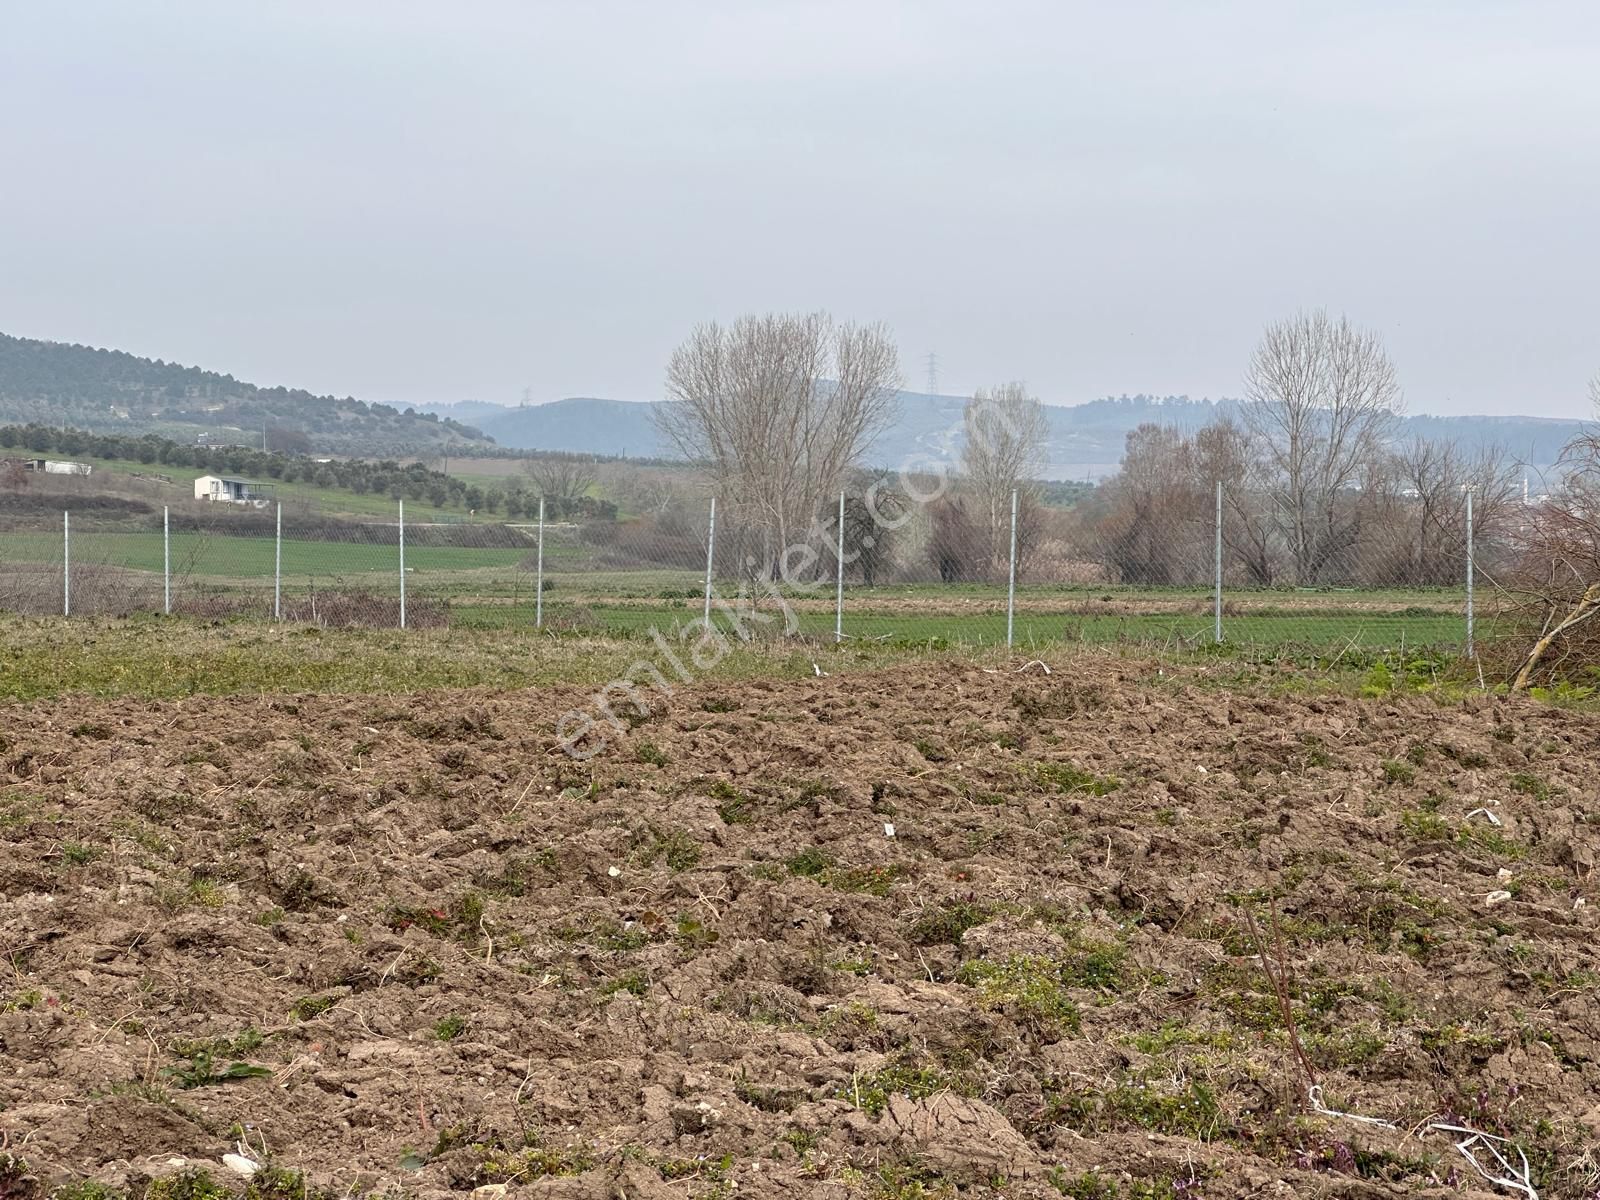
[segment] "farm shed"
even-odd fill
[[[202,475],[195,480],[194,493],[196,499],[243,504],[264,504],[270,497],[273,490],[270,486],[243,479],[210,475]]]

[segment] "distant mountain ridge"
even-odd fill
[[[184,442],[205,434],[212,440],[259,446],[264,427],[306,435],[301,451],[382,459],[494,452],[497,446],[643,458],[675,458],[676,450],[660,435],[652,415],[660,402],[581,397],[516,407],[473,401],[417,405],[416,410],[280,387],[263,388],[215,372],[114,351],[0,334],[0,424],[35,423],[117,434],[153,433]],[[1147,421],[1193,430],[1238,410],[1238,401],[1140,395],[1102,398],[1072,406],[1048,405],[1047,478],[1062,480],[1100,479],[1116,472],[1128,432]],[[1518,416],[1443,416],[1421,414],[1402,418],[1398,436],[1455,440],[1469,449],[1494,444],[1539,472],[1549,467],[1584,423],[1567,419]],[[964,397],[902,391],[897,419],[873,445],[869,460],[882,466],[953,464],[961,447]]]
[[[427,408],[442,415],[467,414],[483,432],[505,447],[640,457],[676,458],[676,450],[660,436],[651,414],[661,402],[577,397],[517,407],[433,405]],[[1128,433],[1146,421],[1192,430],[1238,412],[1239,401],[1141,395],[1104,398],[1077,405],[1045,405],[1050,428],[1047,476],[1053,479],[1100,479],[1116,472]],[[1494,445],[1539,473],[1556,461],[1562,448],[1584,425],[1571,419],[1514,416],[1418,414],[1402,417],[1397,437],[1456,441],[1468,449]],[[877,465],[897,466],[908,460],[953,459],[959,452],[965,397],[902,392],[897,420],[875,443],[869,457]]]
[[[280,387],[264,388],[216,372],[82,345],[43,341],[0,334],[0,424],[29,423],[73,427],[91,432],[125,434],[157,433],[175,440],[193,441],[198,434],[259,446],[265,426],[305,434],[309,451],[378,458],[433,454],[464,443],[489,447],[489,440],[476,428],[432,414]]]

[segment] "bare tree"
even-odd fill
[[[726,328],[714,323],[699,326],[672,355],[667,378],[668,403],[655,410],[659,429],[689,459],[704,463],[718,493],[753,534],[749,542],[759,571],[773,578],[790,575],[789,547],[819,541],[829,501],[837,498],[848,473],[892,417],[900,378],[896,348],[884,326],[837,324],[827,314],[744,316]]]
[[[1272,476],[1270,483],[1276,521],[1299,584],[1315,582],[1350,548],[1360,534],[1360,511],[1353,501],[1362,470],[1380,456],[1402,403],[1395,369],[1377,336],[1318,309],[1269,326],[1253,356],[1245,378],[1247,426],[1258,439]]]
[[[597,470],[594,461],[582,455],[558,453],[552,453],[524,459],[522,470],[529,478],[536,494],[558,501],[569,501],[584,496],[597,480]]]
[[[1461,582],[1465,566],[1467,493],[1473,497],[1475,555],[1480,565],[1497,565],[1501,541],[1520,508],[1518,464],[1490,446],[1468,453],[1455,442],[1415,439],[1399,448],[1376,465],[1365,484],[1363,498],[1368,508],[1358,578],[1377,585],[1449,585]]]
[[[1256,440],[1249,431],[1228,418],[1202,428],[1193,437],[1191,462],[1197,488],[1195,504],[1206,505],[1219,481],[1223,486],[1223,539],[1230,574],[1238,573],[1252,586],[1271,586],[1281,563],[1268,506],[1262,502],[1269,496],[1266,470]]]
[[[897,485],[895,475],[888,471],[868,471],[852,480],[844,506],[844,547],[847,577],[859,578],[866,587],[875,586],[894,566],[901,530],[909,515],[912,501]],[[838,539],[838,513],[833,513],[830,522],[830,536]]]
[[[1048,425],[1041,403],[1019,382],[1010,382],[990,390],[979,389],[965,406],[962,468],[966,486],[973,497],[976,523],[983,538],[989,573],[1004,571],[1009,554],[1012,491],[1019,493],[1019,503],[1035,509],[1038,503],[1038,480],[1046,464]],[[1019,520],[1018,556],[1021,560],[1037,538],[1022,539]]]
[[[960,582],[980,577],[987,568],[985,533],[971,521],[965,497],[947,497],[933,501],[928,507],[930,527],[925,549],[929,564],[937,572],[940,583]]]
[[[1101,557],[1122,582],[1161,585],[1185,583],[1200,578],[1206,556],[1205,526],[1209,508],[1203,501],[1204,491],[1196,484],[1193,444],[1175,428],[1145,422],[1128,433],[1120,473],[1098,490],[1096,532]]]
[[[659,514],[686,500],[692,492],[697,494],[700,490],[692,473],[684,470],[641,465],[625,462],[607,463],[601,472],[600,482],[607,492],[616,496],[621,506],[631,511],[646,515]]]
[[[1522,611],[1525,624],[1539,631],[1512,681],[1512,690],[1526,689],[1537,677],[1558,678],[1572,668],[1592,670],[1600,655],[1600,559],[1600,433],[1587,430],[1571,440],[1563,450],[1560,462],[1560,482],[1552,495],[1524,515],[1528,545],[1517,579],[1518,590],[1526,597]],[[1596,412],[1600,416],[1600,377],[1599,373],[1589,382],[1588,393]]]

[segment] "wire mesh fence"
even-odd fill
[[[1093,494],[1069,510],[1047,510],[1023,488],[985,508],[954,491],[912,500],[869,483],[815,506],[798,528],[787,528],[733,496],[676,501],[626,520],[554,499],[514,522],[410,517],[398,502],[390,519],[355,521],[263,507],[184,506],[132,525],[89,511],[7,521],[0,500],[0,610],[81,615],[152,613],[378,627],[514,627],[631,637],[717,633],[738,638],[1034,646],[1064,641],[1339,652],[1353,648],[1465,650],[1498,619],[1498,590],[1475,587],[1507,558],[1518,514],[1502,512],[1473,531],[1470,491],[1449,512],[1427,511],[1416,497],[1398,497],[1388,519],[1336,543],[1267,510],[1241,489],[1220,486],[1155,511]]]

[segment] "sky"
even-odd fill
[[[1127,393],[1233,396],[1264,323],[1321,306],[1383,335],[1414,412],[1591,415],[1585,386],[1600,364],[1600,4],[1390,0],[1131,3],[760,0],[409,3],[404,0],[0,3],[0,331],[190,362],[249,380],[402,404],[591,395],[659,399],[667,357],[696,323],[754,312],[815,309],[892,328],[909,388],[925,389],[930,351],[945,394],[1020,378],[1050,404]]]

